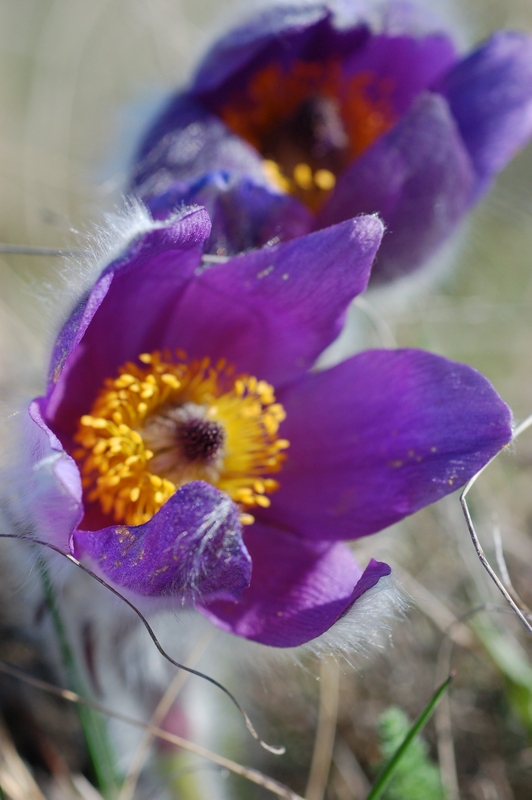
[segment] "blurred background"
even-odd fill
[[[457,672],[452,688],[423,733],[427,748],[389,790],[389,800],[439,800],[437,765],[449,800],[530,800],[532,796],[532,641],[487,577],[474,552],[456,494],[399,525],[357,545],[363,563],[371,556],[390,562],[410,605],[392,626],[390,641],[350,660],[312,657],[264,660],[262,650],[217,635],[210,643],[204,668],[235,691],[268,739],[288,747],[284,757],[269,756],[252,743],[231,707],[212,701],[212,690],[197,685],[188,706],[199,717],[217,751],[281,780],[309,800],[363,800],[389,745],[425,707],[435,687],[452,668]],[[78,244],[78,234],[120,204],[120,194],[132,150],[146,122],[168,92],[183,84],[208,42],[243,12],[240,3],[221,0],[0,0],[0,242],[67,249]],[[532,412],[532,147],[519,154],[443,256],[447,266],[422,282],[367,297],[378,324],[370,323],[366,309],[355,310],[356,324],[367,346],[419,346],[475,366],[493,382],[520,422]],[[1,736],[0,785],[7,798],[39,797],[32,786],[11,781],[17,750],[47,797],[91,797],[89,788],[60,783],[65,771],[82,772],[86,762],[74,714],[66,706],[0,677],[0,702],[8,726]],[[57,320],[49,320],[47,297],[59,287],[58,258],[0,254],[0,388],[6,405],[41,391],[46,360]],[[532,606],[532,431],[492,464],[468,497],[477,529],[491,563],[525,603]],[[139,789],[135,797],[259,799],[273,796],[269,791],[180,754],[153,763],[152,771],[167,778],[171,789]],[[465,49],[501,26],[532,32],[531,0],[443,0],[430,8],[440,14]],[[28,666],[58,682],[46,668],[44,654],[15,628],[21,587],[3,580],[0,659]]]

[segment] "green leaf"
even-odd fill
[[[429,719],[441,698],[449,686],[453,676],[451,675],[436,691],[422,713],[406,733],[384,767],[366,800],[377,800],[382,797],[388,785],[393,778],[401,774],[406,774],[405,767],[409,768],[413,766],[405,761],[417,736]],[[424,795],[425,800],[440,800],[443,796],[443,792],[439,795]],[[395,720],[391,720],[391,724],[397,723],[397,717]],[[426,755],[422,754],[424,759],[426,764]],[[412,795],[407,800],[414,800]],[[403,795],[404,800],[408,798]],[[390,726],[390,719],[387,724]]]

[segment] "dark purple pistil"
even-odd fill
[[[182,422],[177,428],[176,435],[177,441],[180,446],[183,455],[189,462],[201,462],[205,463],[213,460],[225,442],[225,432],[222,426],[214,421],[196,418]]]

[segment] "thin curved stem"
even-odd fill
[[[13,667],[0,661],[0,672],[20,680],[36,688],[50,693],[70,702],[83,705],[134,727],[141,729],[162,740],[166,741],[200,757],[208,760],[263,787],[267,790],[286,800],[305,800],[300,796],[281,783],[264,775],[257,770],[243,766],[233,761],[208,750],[181,737],[163,730],[155,726],[133,718],[128,715],[112,710],[101,704],[84,698],[69,690],[61,689],[45,681],[32,677]]]
[[[159,653],[170,663],[178,668],[203,679],[221,690],[231,701],[243,717],[247,728],[252,737],[266,750],[275,755],[282,755],[285,751],[285,747],[277,747],[269,745],[260,738],[248,715],[234,695],[222,684],[210,676],[205,674],[200,671],[182,664],[171,657],[163,648],[148,621],[134,604],[113,587],[69,553],[65,552],[58,547],[48,542],[36,538],[15,533],[0,533],[0,538],[6,538],[24,541],[42,546],[55,552],[71,562],[78,568],[90,576],[130,607],[142,622]]]
[[[478,557],[481,563],[493,582],[504,597],[529,633],[532,633],[532,625],[528,620],[526,615],[518,605],[513,598],[491,566],[479,541],[472,519],[466,499],[469,492],[480,476],[487,468],[497,456],[497,454],[478,472],[474,475],[466,485],[463,490],[460,497],[460,502],[469,532]],[[514,441],[525,431],[532,425],[532,415],[530,415],[515,429],[512,441]]]

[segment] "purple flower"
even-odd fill
[[[498,32],[469,56],[461,58],[446,33],[420,34],[408,15],[398,23],[404,5],[392,3],[379,29],[370,25],[358,2],[344,3],[342,10],[332,1],[273,7],[220,39],[202,62],[188,91],[174,97],[146,135],[133,169],[132,189],[163,219],[184,201],[205,204],[213,220],[210,252],[233,253],[274,240],[284,240],[366,213],[379,213],[387,229],[372,275],[378,281],[390,280],[418,268],[445,240],[507,162],[532,134],[532,39],[509,31]]]
[[[205,264],[202,251],[211,229],[206,211],[195,207],[163,222],[154,222],[141,211],[110,262],[64,324],[53,349],[46,394],[31,403],[25,433],[27,507],[35,531],[87,563],[132,599],[156,606],[195,605],[222,629],[277,647],[299,645],[323,633],[391,568],[374,560],[362,571],[343,541],[374,533],[459,487],[508,442],[511,435],[509,410],[486,380],[473,369],[419,350],[366,351],[324,372],[311,371],[318,355],[340,332],[347,306],[366,286],[383,227],[377,217],[363,216],[282,244],[233,257],[225,263]]]

